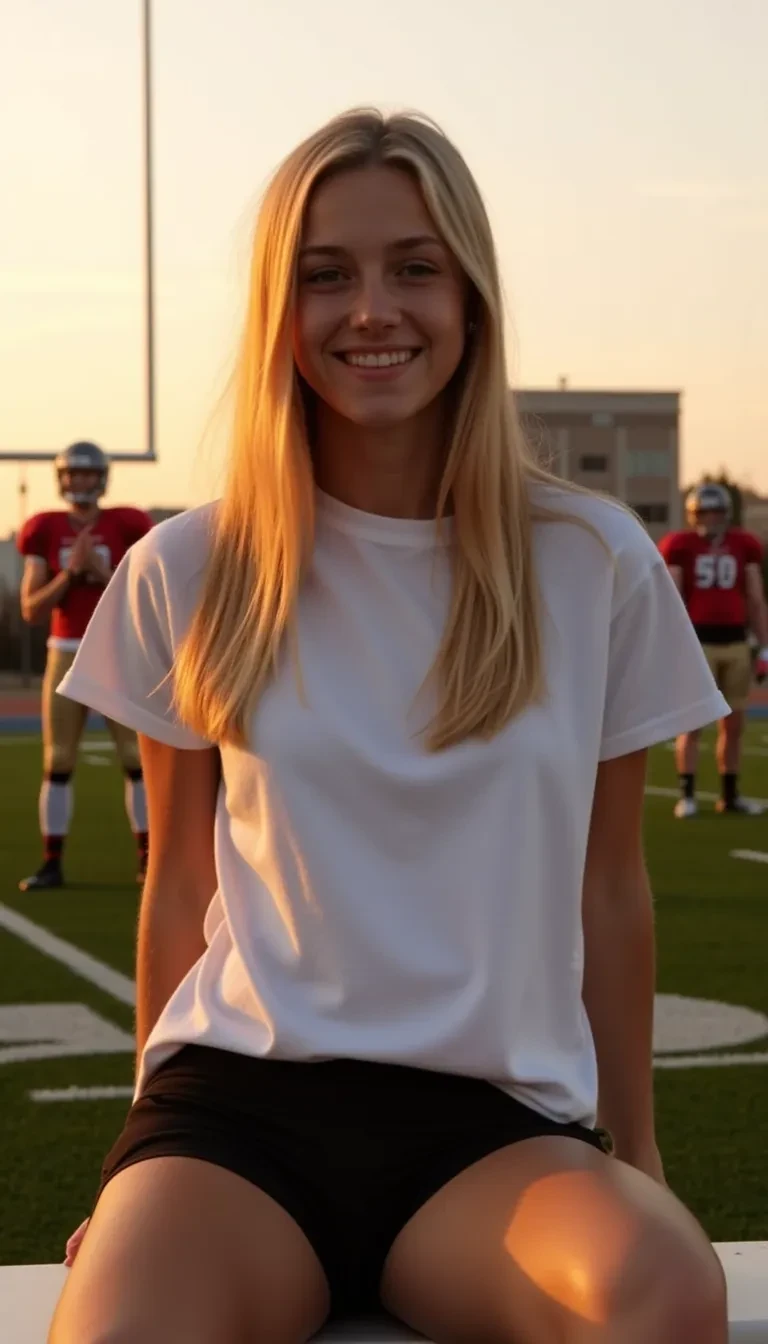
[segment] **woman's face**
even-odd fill
[[[385,427],[408,421],[440,396],[459,365],[465,345],[467,283],[459,266],[438,235],[415,180],[407,173],[394,167],[378,166],[342,172],[323,182],[314,193],[307,212],[300,251],[294,349],[297,368],[318,397],[342,417],[362,427]]]

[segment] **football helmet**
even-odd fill
[[[94,504],[106,493],[109,471],[109,458],[96,444],[86,441],[73,444],[58,454],[55,460],[55,467],[60,494],[69,504],[86,505]],[[63,479],[64,474],[78,470],[95,472],[98,476],[97,484],[90,490],[72,490]]]
[[[729,491],[724,485],[714,482],[704,482],[692,488],[685,499],[686,513],[689,523],[701,536],[714,537],[725,531],[729,524],[732,514],[732,499]],[[701,514],[717,514],[720,520],[716,526],[702,522]]]

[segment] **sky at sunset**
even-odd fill
[[[523,386],[552,387],[565,374],[572,387],[678,389],[683,392],[683,469],[686,480],[721,464],[768,494],[768,4],[762,0],[651,0],[629,6],[610,0],[477,0],[468,6],[445,0],[364,5],[331,0],[154,0],[156,167],[158,465],[115,466],[111,502],[167,505],[195,503],[215,491],[222,457],[218,437],[202,435],[231,359],[243,300],[249,235],[260,193],[272,169],[297,140],[331,115],[356,103],[416,107],[438,120],[464,152],[485,195],[497,239],[510,315],[510,376]],[[0,72],[5,132],[0,145],[0,449],[51,451],[84,436],[120,453],[144,449],[139,0],[4,0],[0,28]],[[17,521],[19,468],[0,462],[0,536]],[[28,470],[30,512],[55,504],[51,465],[36,464]]]

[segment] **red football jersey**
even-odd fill
[[[746,596],[746,567],[751,564],[762,564],[762,546],[757,537],[737,527],[731,527],[716,542],[700,536],[694,531],[683,531],[670,534],[661,541],[659,548],[667,564],[681,568],[683,577],[682,594],[693,626],[721,626],[745,627],[748,619]]]
[[[40,513],[27,520],[18,535],[17,546],[22,555],[39,557],[46,562],[49,579],[66,567],[78,531],[69,512],[60,510]],[[91,534],[96,552],[112,572],[131,545],[150,530],[153,524],[148,514],[139,509],[117,507],[101,509],[92,526]],[[53,610],[50,633],[52,639],[79,640],[83,635],[104,590],[104,585],[93,575],[71,586],[60,605]]]

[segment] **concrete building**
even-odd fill
[[[680,396],[678,392],[572,390],[563,385],[557,390],[525,390],[518,393],[518,403],[526,430],[550,466],[561,475],[584,486],[616,495],[639,513],[655,540],[683,523],[679,477],[679,434]]]
[[[14,537],[10,536],[6,539],[0,540],[0,591],[16,592],[18,588],[21,574],[21,560],[16,547]]]
[[[743,491],[743,508],[742,525],[748,530],[756,534],[762,540],[764,544],[768,545],[768,498],[757,495],[750,491]]]
[[[164,506],[149,508],[147,511],[153,522],[157,524],[178,515],[185,510],[180,507],[171,507]]]

